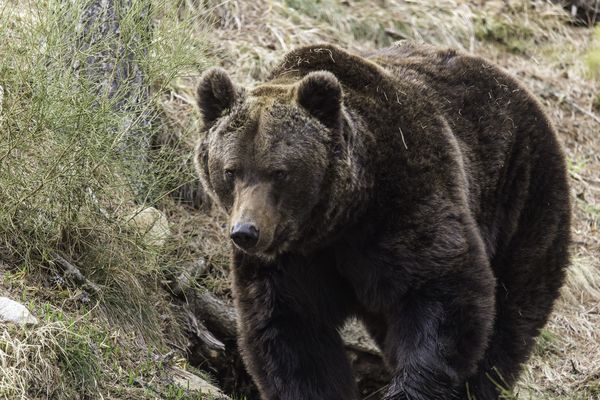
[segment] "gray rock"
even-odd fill
[[[6,297],[0,297],[0,322],[11,323],[22,325],[34,325],[38,324],[37,318],[31,314],[29,310],[23,305],[17,302]]]
[[[219,400],[229,400],[229,397],[224,394],[220,389],[198,376],[191,372],[175,366],[171,368],[172,376],[175,384],[187,390],[207,395]]]

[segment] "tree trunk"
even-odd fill
[[[144,202],[148,196],[148,180],[150,169],[149,154],[151,139],[151,120],[153,113],[149,106],[149,89],[142,69],[138,64],[135,58],[147,53],[152,34],[151,11],[151,2],[132,2],[132,0],[89,0],[85,4],[77,26],[77,51],[87,55],[84,62],[77,62],[72,66],[78,76],[82,77],[85,84],[89,84],[98,99],[108,99],[116,115],[121,118],[115,132],[119,151],[122,155],[125,166],[126,177],[138,202]],[[122,30],[121,21],[125,16],[132,19],[136,29]]]

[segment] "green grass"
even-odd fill
[[[586,158],[580,158],[574,159],[568,158],[567,161],[567,165],[568,171],[579,174],[580,173],[584,171],[589,164],[590,160]]]
[[[509,52],[516,53],[524,53],[527,49],[531,47],[531,41],[534,36],[532,29],[518,21],[513,21],[499,17],[488,17],[479,17],[475,26],[475,35],[478,40],[483,41],[495,42],[506,47]]]
[[[184,162],[187,155],[169,147],[154,149],[149,155],[152,167],[141,171],[132,161],[138,156],[139,148],[127,145],[127,132],[139,129],[152,138],[165,133],[166,127],[160,101],[182,77],[198,73],[208,65],[207,49],[209,45],[202,32],[204,14],[186,14],[170,1],[155,1],[148,16],[139,16],[147,1],[133,0],[130,10],[121,9],[121,28],[118,38],[108,38],[87,49],[79,47],[78,24],[85,2],[48,0],[39,2],[8,2],[0,7],[0,83],[3,92],[0,120],[0,258],[10,269],[3,272],[3,286],[20,290],[22,302],[42,295],[48,302],[34,310],[42,320],[41,327],[32,332],[7,330],[0,344],[1,353],[11,355],[25,350],[27,362],[5,372],[0,391],[16,398],[25,398],[51,392],[50,398],[97,397],[98,391],[106,393],[126,388],[121,398],[145,398],[144,389],[134,386],[123,376],[147,377],[158,374],[157,368],[143,369],[128,365],[132,354],[164,349],[166,339],[176,343],[182,339],[177,316],[161,286],[164,279],[165,261],[174,256],[171,247],[154,245],[127,221],[140,204],[159,206],[168,201],[169,192],[194,178]],[[117,105],[137,86],[127,81],[111,96],[82,70],[89,55],[110,51],[115,41],[132,50],[144,76],[144,85],[152,89],[148,96],[126,108]],[[55,260],[57,252],[71,262],[100,289],[87,304],[76,300],[83,290],[69,282],[55,283],[63,273]],[[139,182],[145,191],[140,196],[135,187]],[[150,36],[145,29],[150,23],[153,28]]]
[[[160,250],[148,245],[138,232],[127,225],[125,216],[136,208],[131,178],[135,172],[126,159],[135,158],[139,149],[122,147],[127,130],[135,129],[141,112],[152,111],[146,118],[159,121],[158,100],[175,78],[202,69],[202,43],[182,34],[186,27],[167,6],[154,7],[159,21],[146,51],[140,53],[138,62],[143,68],[148,85],[154,88],[146,102],[124,110],[114,107],[129,90],[126,82],[112,98],[98,91],[96,85],[70,66],[84,61],[88,52],[101,52],[107,49],[75,50],[77,14],[81,13],[82,3],[51,1],[24,10],[32,19],[10,24],[16,17],[6,7],[0,16],[3,58],[0,62],[0,82],[4,89],[3,112],[0,121],[0,204],[0,255],[14,265],[26,265],[32,270],[55,270],[53,254],[58,251],[77,264],[86,276],[103,287],[104,303],[121,303],[120,293],[127,291],[130,298],[139,299],[147,287],[145,279],[155,279],[159,269],[154,260]],[[151,205],[166,197],[181,168],[174,168],[178,160],[163,150],[152,155],[156,161],[150,174],[132,178],[149,184],[144,198]],[[134,46],[132,32],[144,24],[125,15],[121,29],[124,46]],[[155,123],[147,134],[154,136],[162,125]],[[123,126],[124,121],[134,120],[132,126]],[[134,10],[142,2],[134,1]],[[126,308],[136,305],[125,303]]]
[[[109,378],[119,381],[119,369],[112,369],[116,365],[124,365],[124,361],[120,356],[123,351],[122,344],[112,340],[117,337],[91,317],[91,313],[86,313],[76,317],[65,313],[55,306],[47,303],[31,308],[40,320],[40,326],[35,329],[24,329],[8,326],[0,338],[0,352],[2,356],[0,380],[0,398],[35,398],[39,397],[69,399],[78,396],[94,396],[104,385],[104,381]]]
[[[556,352],[557,347],[560,346],[560,338],[556,336],[557,335],[547,329],[542,329],[539,335],[536,340],[536,343],[534,349],[534,353],[542,357]]]
[[[588,216],[588,220],[596,226],[600,226],[600,207],[591,204],[584,200],[578,198],[577,203],[578,207]]]
[[[190,392],[171,383],[167,378],[166,365],[160,359],[167,349],[149,346],[142,353],[136,341],[139,337],[134,333],[127,333],[117,327],[110,326],[100,319],[93,316],[93,309],[76,317],[49,303],[29,305],[40,320],[40,326],[35,329],[23,329],[9,325],[0,336],[0,398],[20,399],[41,398],[49,399],[100,398],[99,393],[106,398],[141,399],[169,399],[194,400],[199,399],[210,400],[207,396]]]
[[[596,28],[591,36],[591,44],[586,53],[584,57],[585,62],[589,76],[596,79],[600,78],[600,28]]]

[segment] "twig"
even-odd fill
[[[553,90],[549,90],[549,93],[557,99],[557,100],[566,102],[568,104],[576,110],[590,117],[596,122],[600,124],[600,116],[599,116],[592,112],[587,110],[576,103],[565,95]]]
[[[406,144],[405,140],[401,127],[398,127],[401,137],[403,144],[406,150],[408,150],[407,144]]]
[[[408,38],[405,34],[397,30],[389,28],[386,28],[384,32],[390,37],[395,40],[404,40]]]
[[[583,177],[580,175],[572,171],[569,171],[569,173],[570,177],[584,184],[588,188],[592,190],[599,191],[600,191],[600,181],[595,180],[590,178]]]
[[[574,102],[568,99],[565,99],[566,102],[574,108],[580,112],[590,117],[595,121],[600,124],[600,117],[594,113],[585,109]]]
[[[62,267],[65,274],[65,277],[71,280],[75,283],[83,287],[93,293],[97,293],[101,290],[96,284],[88,280],[81,272],[78,268],[57,253],[53,253],[54,261]]]

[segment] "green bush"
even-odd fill
[[[147,155],[151,168],[141,168],[134,162],[143,150],[127,141],[128,134],[136,130],[144,132],[150,140],[164,133],[165,125],[159,100],[170,91],[172,83],[184,75],[196,74],[207,66],[207,42],[202,33],[204,16],[189,14],[177,7],[177,2],[132,0],[127,8],[124,2],[115,1],[120,22],[118,37],[109,36],[86,48],[80,22],[88,1],[47,0],[38,2],[8,2],[0,7],[0,173],[0,260],[11,267],[13,276],[49,285],[62,273],[56,262],[57,254],[67,259],[101,289],[92,295],[93,315],[101,321],[135,332],[137,343],[162,343],[161,329],[168,323],[171,336],[178,334],[177,323],[161,285],[163,265],[158,263],[169,251],[145,239],[144,233],[132,228],[128,220],[139,206],[159,204],[174,187],[191,178],[182,161],[186,156],[168,148],[152,149]],[[119,56],[131,53],[143,76],[143,86],[150,91],[138,101],[122,105],[139,86],[131,80],[123,81],[116,91],[107,94],[105,86],[85,70],[90,56],[115,52],[115,42],[122,46]],[[99,337],[76,333],[69,341],[60,346],[59,360],[70,373],[62,375],[63,384],[75,388],[88,385],[99,373],[88,349]],[[49,296],[51,302],[63,301],[58,286]],[[64,307],[75,316],[86,309]],[[139,184],[146,191],[139,194],[134,187]],[[35,359],[26,368],[36,370]]]

